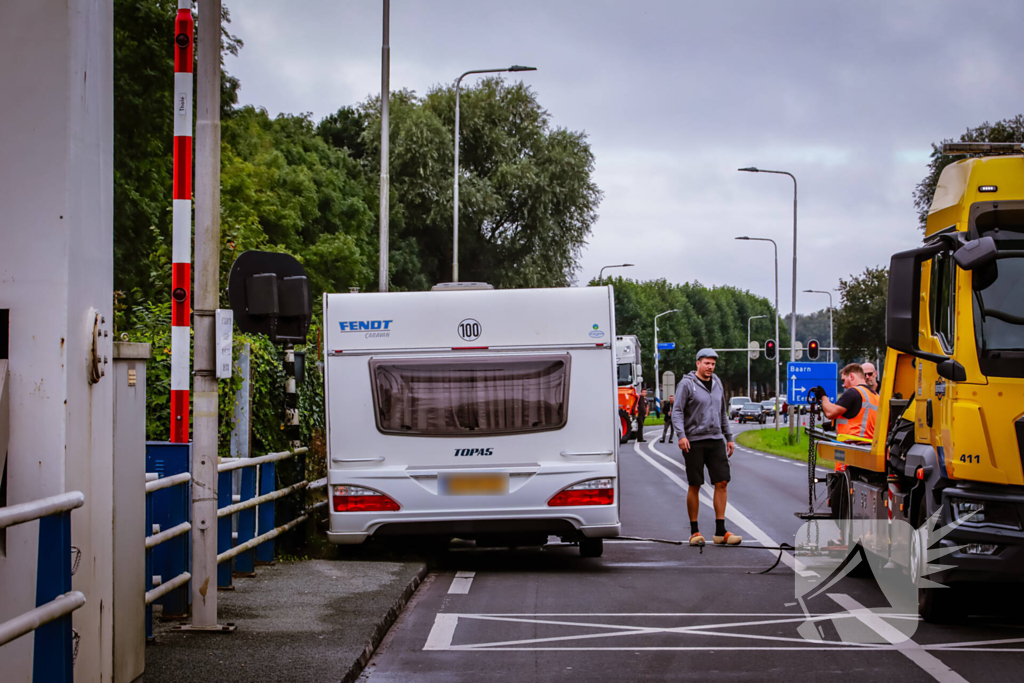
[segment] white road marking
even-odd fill
[[[426,650],[447,650],[451,649],[451,644],[459,616],[458,614],[439,613],[435,615],[435,620],[423,649]]]
[[[866,608],[848,595],[828,593],[830,598],[892,645],[899,652],[916,664],[940,683],[968,683],[965,679],[947,666],[940,660],[917,643],[883,619],[882,615],[877,614]]]
[[[450,594],[468,594],[475,575],[474,571],[458,571],[453,579],[448,592]]]
[[[944,651],[974,652],[1020,652],[1021,649],[972,647],[976,645],[988,645],[990,641],[922,646],[915,643],[908,649],[901,633],[887,622],[894,620],[920,620],[916,614],[872,614],[844,595],[829,594],[839,603],[849,599],[847,612],[809,614],[779,613],[591,613],[511,614],[437,614],[424,650],[479,651],[823,651],[898,651],[905,655],[942,683],[967,683],[926,650],[960,647]],[[891,643],[887,644],[829,641],[808,641],[801,638],[744,632],[734,629],[800,623],[807,621],[828,621],[838,619],[862,620]],[[567,635],[451,645],[454,631],[460,620],[464,622],[481,621],[565,627],[589,631]],[[698,645],[614,646],[582,647],[578,642],[602,638],[660,636],[711,637],[715,642]],[[620,623],[623,619],[640,617],[660,621],[665,618],[691,617],[695,620],[717,617],[738,618],[742,620],[674,626],[610,623],[580,620],[610,616]],[[768,641],[777,645],[722,646],[720,638]]]
[[[726,512],[726,517],[763,545],[773,547],[779,547],[779,543],[775,541],[748,518],[733,506],[728,506]],[[683,490],[688,490],[688,484],[649,456],[642,452],[639,445],[635,445],[635,451],[663,473]],[[788,552],[782,552],[782,561],[800,575],[805,577],[818,576],[817,573],[806,569],[805,565]],[[702,489],[701,502],[713,508],[712,496],[714,491],[706,482]],[[652,445],[651,449],[653,453],[685,472],[684,466],[661,452]]]

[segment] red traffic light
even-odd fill
[[[809,340],[807,348],[809,360],[816,360],[819,356],[820,346],[817,340],[811,339],[813,340]]]
[[[775,358],[777,353],[777,345],[775,340],[771,339],[766,341],[764,350],[766,358],[771,360]]]

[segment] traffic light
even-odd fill
[[[776,340],[770,339],[766,341],[764,349],[765,353],[765,357],[770,360],[775,359],[777,351]]]
[[[814,339],[809,340],[807,348],[808,356],[810,360],[817,360],[819,353],[819,342]]]

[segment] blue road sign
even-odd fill
[[[657,346],[659,350],[675,350],[675,342],[668,342],[666,343],[659,343]]]
[[[811,362],[788,362],[786,373],[788,388],[788,399],[790,405],[806,405],[807,393],[809,389],[819,385],[825,389],[827,394],[832,401],[837,400],[837,385],[838,367],[837,363]]]

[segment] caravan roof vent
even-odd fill
[[[482,290],[494,290],[493,286],[487,283],[479,282],[447,282],[437,284],[432,287],[430,291],[459,291]]]

